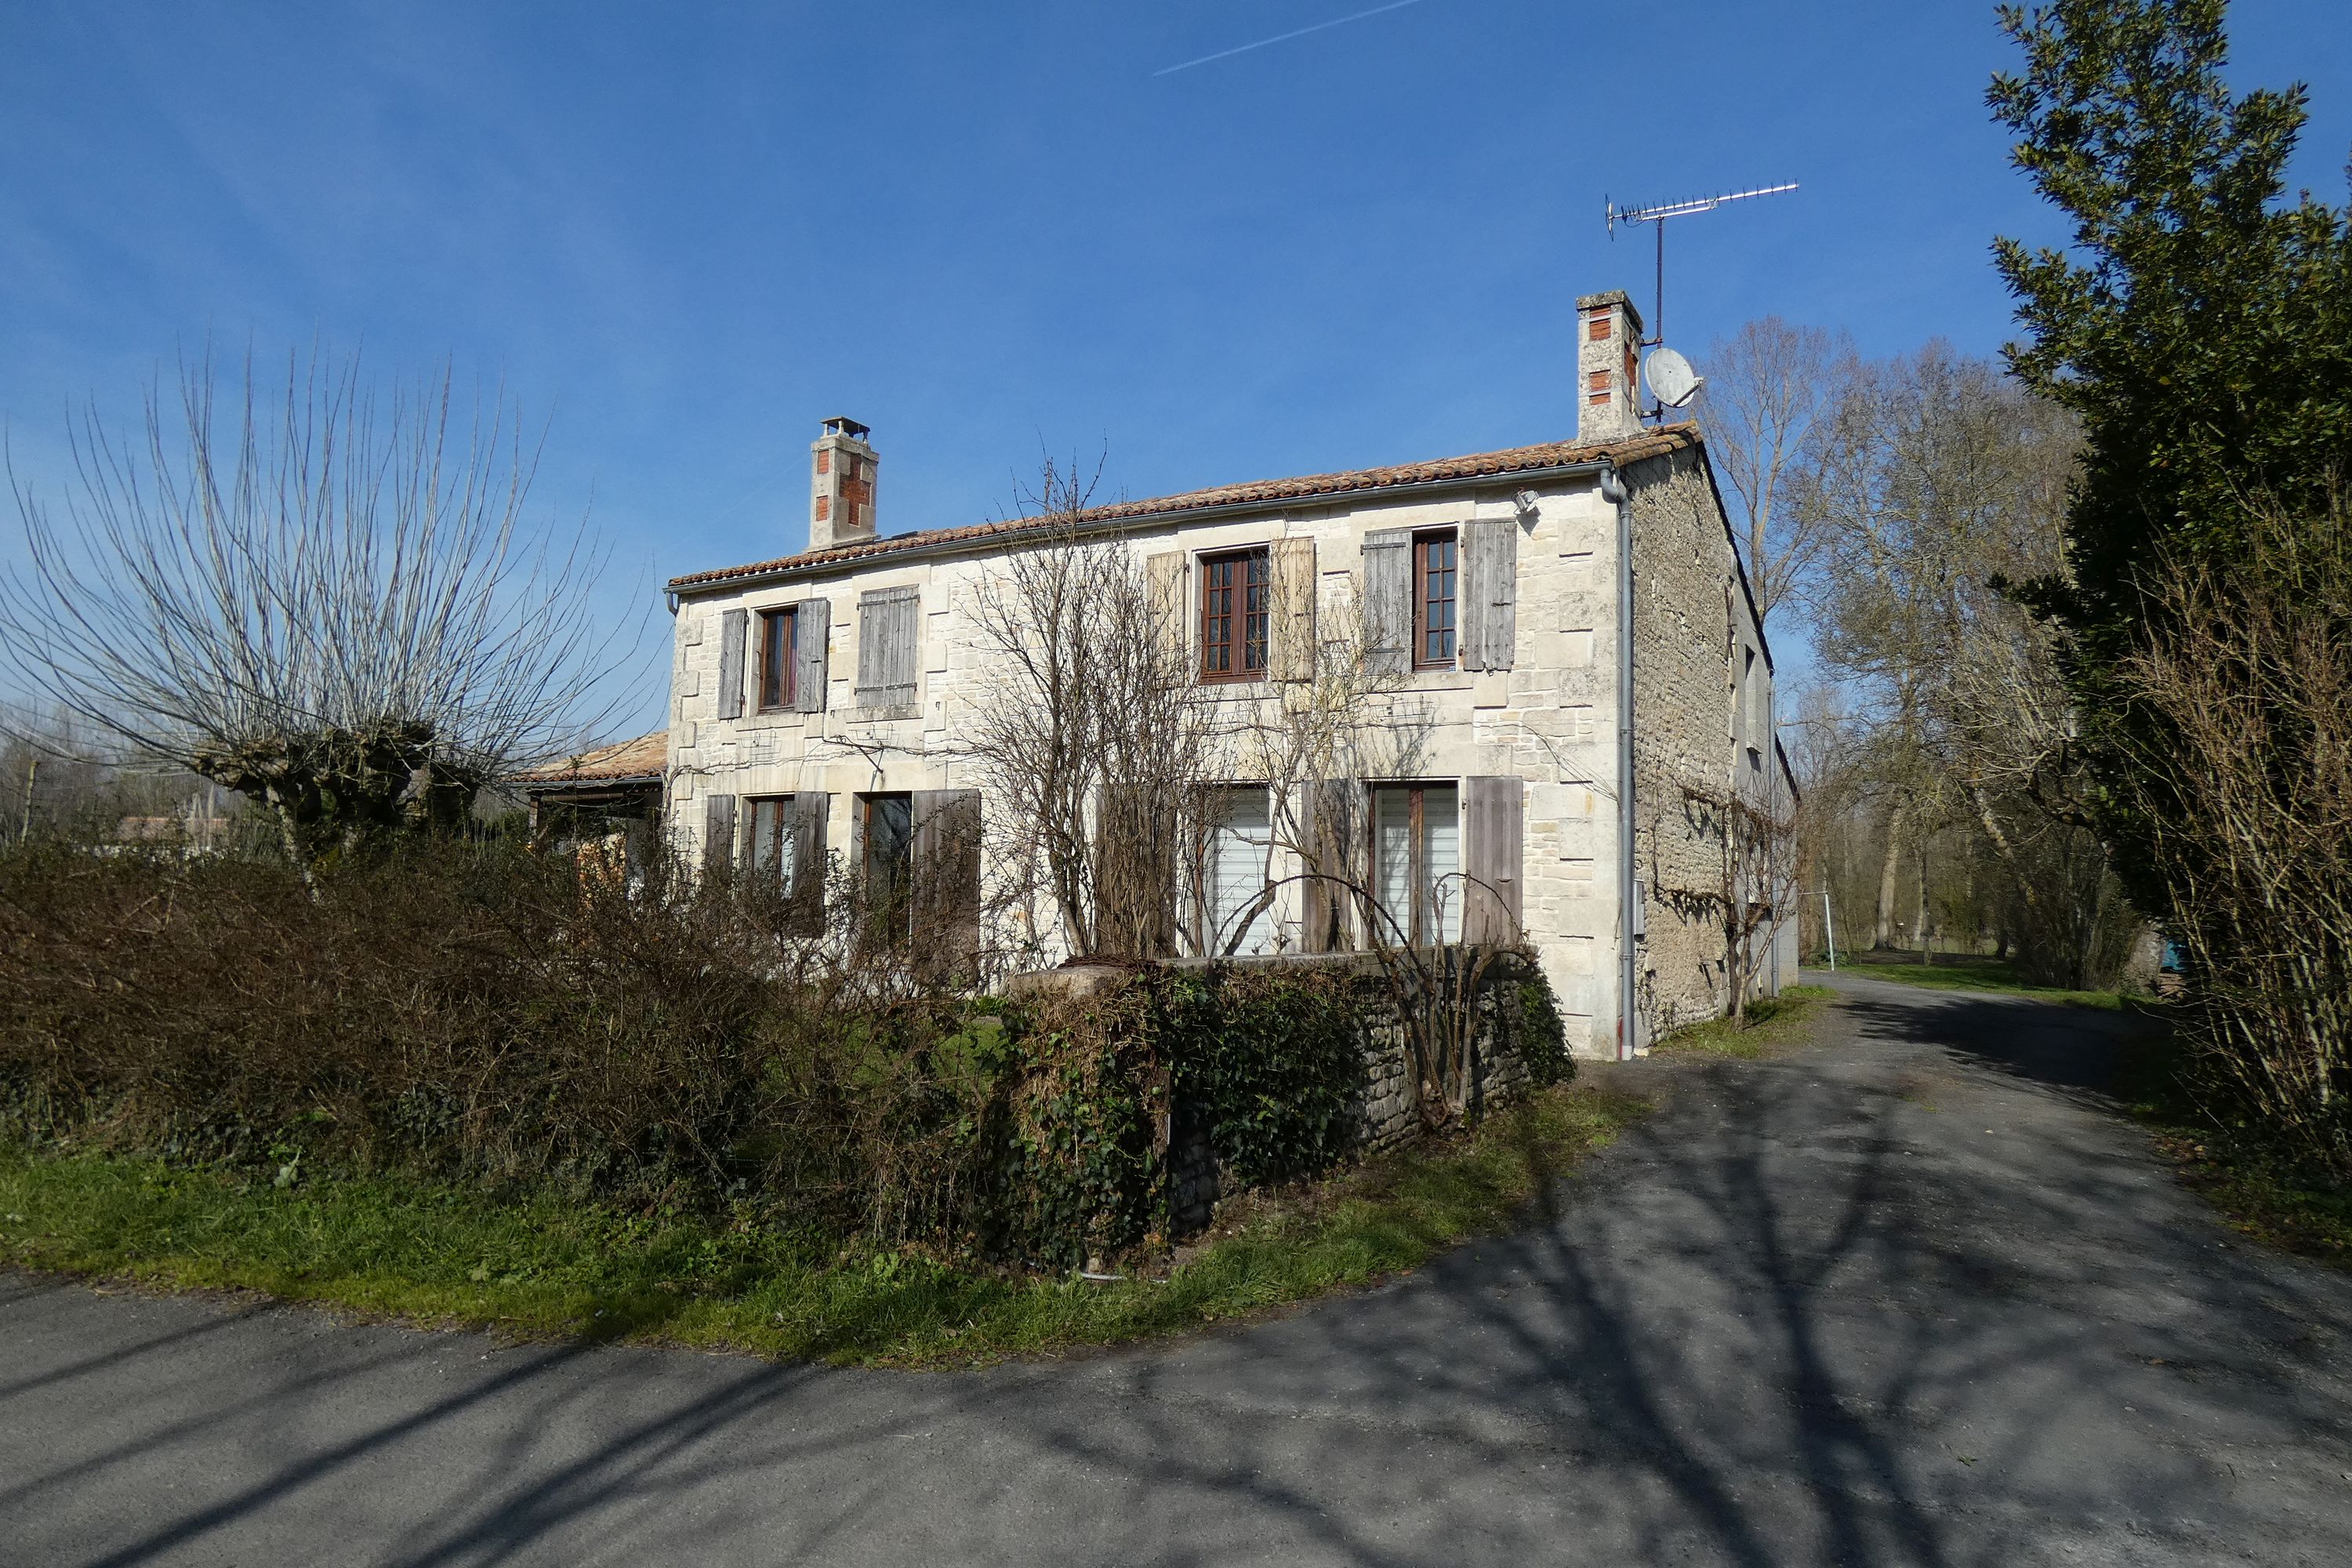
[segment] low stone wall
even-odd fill
[[[1234,968],[1312,968],[1349,973],[1365,1018],[1360,1046],[1363,1065],[1358,1112],[1360,1148],[1367,1152],[1392,1151],[1422,1135],[1405,1023],[1397,1015],[1393,997],[1376,960],[1367,955],[1284,955],[1229,961]],[[1527,1089],[1533,1079],[1518,1047],[1515,972],[1506,972],[1490,981],[1479,1001],[1480,1023],[1473,1037],[1468,1104],[1475,1117]],[[1172,1225],[1180,1237],[1207,1226],[1225,1188],[1204,1126],[1187,1117],[1181,1104],[1176,1108],[1171,1147],[1170,1190]]]

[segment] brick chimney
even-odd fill
[[[823,421],[821,436],[813,444],[812,500],[809,533],[809,549],[820,550],[867,542],[876,538],[877,453],[866,440],[870,427],[838,416]]]
[[[1579,440],[1608,440],[1633,435],[1641,428],[1638,397],[1637,354],[1643,332],[1643,320],[1624,290],[1612,290],[1579,298],[1577,437]]]

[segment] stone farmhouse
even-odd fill
[[[1795,788],[1775,735],[1773,670],[1696,425],[1643,422],[1634,358],[1643,323],[1625,294],[1580,299],[1574,439],[1367,470],[1235,485],[1093,509],[1082,521],[1136,552],[1182,603],[1196,669],[1229,702],[1246,703],[1288,675],[1264,623],[1274,588],[1326,628],[1361,624],[1426,717],[1412,776],[1361,780],[1372,879],[1400,926],[1427,942],[1523,934],[1553,984],[1580,1054],[1628,1055],[1659,1029],[1725,1010],[1738,973],[1759,993],[1794,976],[1795,927],[1787,875],[1736,869],[1722,799],[1784,811]],[[866,879],[898,877],[942,823],[963,834],[992,811],[955,741],[989,674],[967,626],[974,592],[1034,534],[1031,519],[883,536],[877,531],[877,453],[866,426],[836,417],[813,444],[809,549],[780,559],[693,573],[668,583],[676,628],[665,775],[669,830],[690,854],[792,879],[834,860]],[[1264,780],[1236,779],[1208,868],[1220,910],[1265,903],[1231,950],[1245,954],[1308,952],[1311,887],[1267,836]],[[1729,962],[1720,889],[1765,913],[1744,963]],[[975,847],[963,875],[985,876]]]

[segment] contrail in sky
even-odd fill
[[[1163,76],[1221,59],[1417,4],[1420,0],[1391,0],[1391,2],[1370,9],[1310,26],[1174,65],[1151,73],[1153,77]]]

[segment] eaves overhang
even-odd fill
[[[784,581],[816,579],[845,574],[869,565],[984,552],[1056,528],[1076,537],[1150,531],[1351,500],[1440,494],[1592,473],[1696,445],[1696,427],[1682,424],[1614,441],[1555,445],[1542,460],[1510,462],[1528,448],[1412,466],[1423,471],[1374,470],[1231,488],[1251,492],[1242,495],[1208,494],[1196,503],[1181,496],[1099,508],[1071,521],[1041,518],[908,535],[740,567],[680,575],[666,584],[673,600],[706,596]]]

